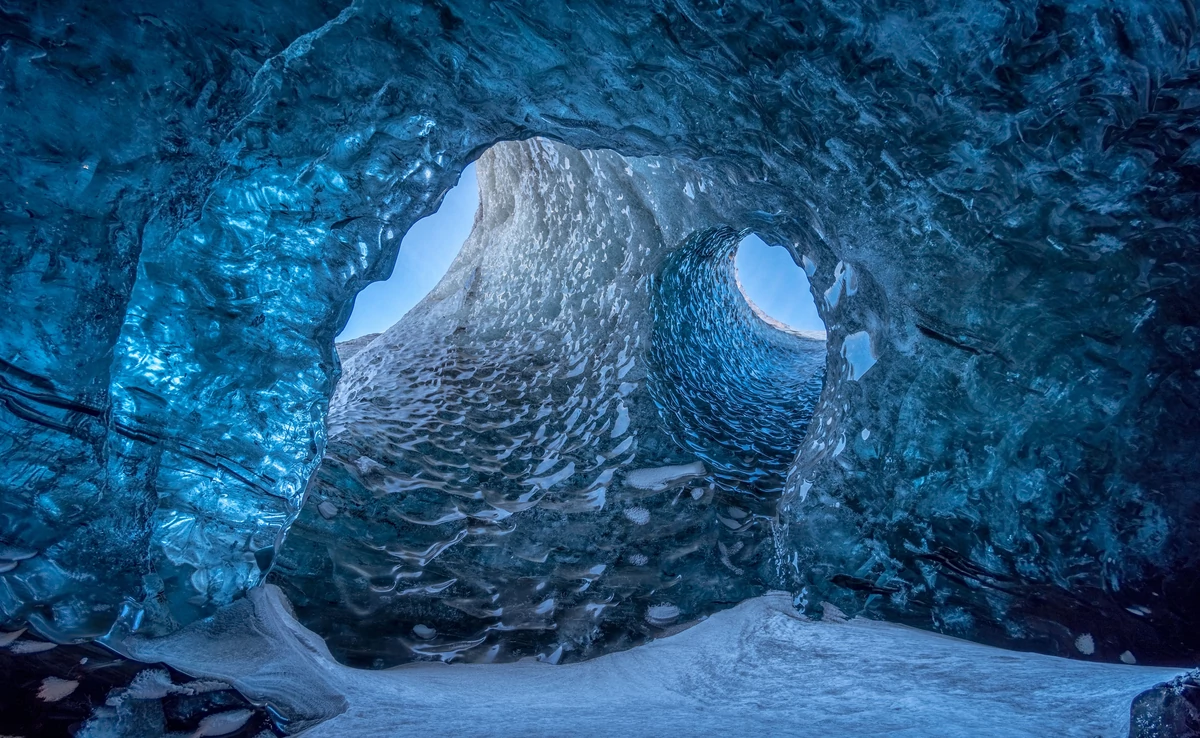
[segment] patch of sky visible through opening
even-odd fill
[[[435,287],[448,270],[471,231],[479,202],[475,165],[471,163],[464,170],[457,185],[446,194],[438,210],[414,224],[403,239],[393,272],[387,280],[371,284],[357,295],[353,311],[345,327],[335,340],[344,341],[366,335],[385,331],[397,322]]]
[[[803,333],[818,332],[823,339],[826,328],[817,311],[806,274],[793,260],[785,248],[767,245],[758,235],[750,234],[739,245],[735,262],[738,281],[744,296],[763,313],[787,327]]]

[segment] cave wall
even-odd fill
[[[98,636],[118,617],[161,632],[211,611],[262,579],[325,449],[324,416],[338,370],[331,343],[358,288],[387,274],[404,230],[433,207],[464,165],[495,142],[545,136],[580,147],[692,160],[754,210],[741,224],[809,259],[832,337],[825,393],[792,473],[783,516],[793,587],[812,608],[827,600],[971,637],[1074,655],[1080,630],[1102,622],[1095,657],[1186,658],[1200,647],[1189,624],[1196,583],[1196,156],[1197,54],[1194,11],[1189,3],[865,3],[851,6],[699,3],[581,3],[536,12],[479,3],[286,3],[97,5],[16,3],[4,9],[1,285],[9,301],[0,323],[3,401],[0,610],[58,639]]]

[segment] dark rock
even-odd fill
[[[49,650],[21,653],[22,648],[0,648],[0,731],[6,735],[50,738],[74,736],[93,738],[160,738],[167,732],[194,733],[205,718],[229,713],[240,720],[240,710],[249,712],[244,722],[227,734],[231,738],[244,738],[285,735],[276,729],[268,711],[253,704],[225,682],[197,680],[163,663],[144,663],[127,659],[95,643],[57,645]],[[40,643],[37,639],[24,638],[15,643]]]
[[[1200,671],[1195,671],[1159,685],[1140,694],[1133,701],[1130,712],[1130,738],[1197,738],[1200,734]]]

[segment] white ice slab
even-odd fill
[[[625,477],[626,484],[639,489],[650,490],[663,490],[671,486],[695,477],[707,474],[707,470],[703,462],[697,461],[690,464],[649,468],[640,468],[629,471]]]

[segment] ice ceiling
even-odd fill
[[[0,614],[56,640],[166,635],[235,601],[269,574],[340,660],[372,667],[421,658],[570,660],[624,647],[769,588],[788,589],[810,614],[835,607],[1010,647],[1113,661],[1127,651],[1142,663],[1194,661],[1200,649],[1193,604],[1200,600],[1198,229],[1200,61],[1190,3],[865,3],[577,2],[530,9],[493,3],[353,2],[8,5],[3,9],[0,282]],[[402,236],[478,157],[482,207],[471,238],[437,290],[394,328],[340,366],[332,345],[358,289],[389,274]],[[749,231],[787,248],[809,273],[829,342],[783,333],[757,319],[736,291],[731,254]]]

